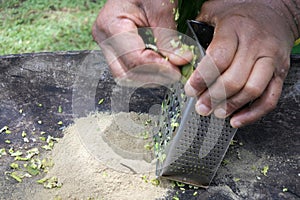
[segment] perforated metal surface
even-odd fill
[[[167,177],[167,178],[186,183],[204,187],[208,186],[213,178],[229,146],[230,142],[234,136],[236,129],[231,127],[228,119],[218,119],[213,115],[206,117],[201,116],[196,113],[195,108],[196,98],[186,97],[184,90],[184,86],[181,81],[172,86],[162,105],[161,118],[159,124],[160,129],[155,137],[155,150],[157,158],[157,168],[156,172],[157,176]],[[200,56],[196,63],[200,61],[205,56],[205,52],[204,48],[208,46],[212,38],[214,28],[204,23],[191,20],[187,22],[189,29],[188,33],[196,42],[195,54]]]
[[[162,111],[161,118],[159,123],[160,127],[159,133],[155,136],[156,150],[158,159],[156,175],[170,179],[199,186],[206,187],[209,185],[217,170],[221,162],[236,131],[237,130],[230,126],[229,120],[218,119],[213,115],[206,117],[201,116],[195,112],[195,99],[185,96],[182,83],[176,83],[166,96],[165,100],[162,106]]]

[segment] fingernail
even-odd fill
[[[197,90],[195,90],[190,84],[188,80],[184,87],[184,89],[187,95],[190,96],[197,96],[197,92],[198,94]]]
[[[215,110],[214,113],[217,118],[225,118],[227,114],[225,110],[223,108],[219,108]]]
[[[209,114],[211,110],[209,107],[203,104],[199,104],[201,105],[197,105],[196,108],[197,113],[198,113],[203,116],[205,116],[209,115]]]
[[[232,121],[231,124],[233,128],[238,128],[242,126],[242,123],[239,121]]]

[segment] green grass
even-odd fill
[[[91,29],[92,25],[100,9],[104,4],[106,0],[19,0],[21,1],[13,0],[0,0],[0,55],[25,53],[47,51],[64,51],[79,50],[94,49],[97,47],[96,43],[92,40]]]
[[[91,27],[99,11],[106,1],[107,0],[18,0],[0,0],[0,55],[25,53],[47,51],[63,51],[80,50],[93,49],[97,48],[97,44],[93,40],[91,34]],[[293,53],[300,53],[300,44],[298,47],[293,49]]]

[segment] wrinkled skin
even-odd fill
[[[213,39],[206,52],[206,56],[200,62],[185,86],[185,90],[188,95],[197,97],[196,111],[200,114],[205,116],[214,113],[217,117],[222,118],[232,115],[231,124],[235,127],[241,127],[257,120],[275,108],[281,93],[283,83],[289,69],[289,57],[294,40],[299,37],[299,31],[291,14],[280,1],[241,1],[235,0],[231,1],[216,0],[206,2],[202,8],[197,20],[206,22],[216,27]],[[187,63],[191,58],[191,54],[187,52],[179,55],[175,49],[168,45],[171,36],[176,38],[175,34],[162,31],[154,31],[158,48],[162,54],[146,49],[142,39],[138,36],[136,28],[143,27],[161,27],[175,30],[176,26],[172,10],[176,6],[176,2],[171,4],[169,0],[154,0],[150,1],[144,0],[128,0],[124,1],[108,0],[105,6],[101,11],[93,27],[93,37],[100,45],[110,65],[113,75],[118,78],[124,78],[146,80],[154,79],[158,77],[166,82],[179,79],[180,75],[179,66]],[[106,42],[111,36],[128,31],[132,31],[121,39]],[[131,49],[130,53],[118,50],[119,46],[123,46],[127,49]]]

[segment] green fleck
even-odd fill
[[[174,9],[173,12],[175,21],[177,21],[179,18],[179,10],[177,7],[174,12]]]
[[[28,165],[26,168],[28,173],[34,176],[38,175],[40,172],[38,168],[33,165]]]
[[[55,176],[52,177],[48,179],[44,182],[44,188],[49,189],[56,188],[60,188],[62,187],[62,183],[60,182],[59,181],[57,177]]]
[[[48,167],[53,167],[54,165],[54,164],[53,160],[48,158],[49,159],[45,159],[45,158],[41,161],[42,165],[42,168],[45,169]]]
[[[63,123],[64,122],[60,121],[56,124],[61,125],[63,125]]]
[[[155,178],[156,179],[151,179],[150,181],[152,185],[157,186],[159,186],[160,182],[159,180]]]
[[[103,97],[102,100],[101,98],[98,102],[98,105],[101,105],[104,101]]]
[[[262,170],[261,169],[261,173],[265,176],[267,176],[268,170],[269,170],[269,166],[264,166]]]
[[[282,190],[283,192],[287,192],[288,190],[288,188],[283,188]]]
[[[182,78],[182,82],[185,83],[186,83],[186,82],[189,78],[193,72],[194,70],[194,66],[191,64],[186,64],[185,66],[181,67]]]
[[[153,146],[150,142],[146,144],[145,143],[144,148],[147,150],[152,150]]]
[[[46,150],[50,150],[48,151],[53,150],[51,149],[53,148],[48,145],[44,145],[40,148],[42,148]]]
[[[149,182],[147,181],[149,181],[147,176],[145,175],[144,175],[141,177],[144,182],[147,183]]]
[[[147,131],[145,131],[141,133],[141,137],[145,140],[149,139],[149,132]]]
[[[58,113],[62,113],[63,111],[62,106],[60,104],[58,107]]]
[[[5,143],[10,144],[11,144],[11,141],[7,139],[6,141],[5,139]]]
[[[39,107],[43,107],[43,104],[39,103],[36,105]]]
[[[172,128],[176,128],[179,127],[179,123],[177,122],[172,122],[171,125]]]
[[[38,124],[42,124],[42,121],[40,120],[37,121]]]
[[[27,151],[27,155],[24,157],[19,157],[23,154],[16,156],[15,160],[22,161],[27,161],[31,159],[34,155],[38,155],[39,153],[39,152],[38,148],[35,148],[31,149]]]
[[[38,148],[33,148],[29,150],[28,149],[26,157],[31,158],[35,155],[38,155],[39,153],[39,152]]]
[[[19,112],[21,115],[23,113],[23,109],[20,109]]]
[[[176,182],[176,185],[179,187],[184,187],[185,185],[185,184],[180,182]]]
[[[46,132],[43,131],[39,134],[43,135],[47,133]]]
[[[38,138],[42,141],[46,141],[46,137],[40,137]]]
[[[13,147],[12,149],[11,147],[8,151],[10,154],[14,153]]]
[[[172,200],[180,200],[178,196],[173,196]]]
[[[107,172],[103,172],[102,175],[103,177],[107,177],[108,175],[108,173]]]
[[[16,173],[18,172],[13,172],[9,174],[12,178],[19,182],[19,183],[22,182],[22,177],[18,174]]]
[[[222,165],[226,165],[230,163],[230,161],[226,159],[225,158],[222,162]]]
[[[23,130],[21,134],[23,138],[27,136],[26,132],[24,131]]]
[[[49,178],[43,178],[39,180],[37,180],[37,183],[41,184],[45,183],[48,179]]]
[[[5,132],[7,134],[11,134],[11,131],[7,129]]]
[[[234,183],[235,182],[238,182],[242,179],[238,178],[233,178]]]
[[[174,48],[178,48],[180,46],[181,42],[178,40],[179,41],[175,41],[173,38],[170,42],[171,46]]]
[[[3,149],[0,149],[0,158],[3,156],[7,155],[5,148],[1,148]]]
[[[238,141],[236,140],[231,140],[230,143],[230,145],[234,145],[237,144]]]
[[[193,194],[193,196],[197,196],[198,192],[196,190]]]
[[[30,159],[25,157],[16,156],[15,159],[17,161],[28,161]]]
[[[10,166],[12,169],[18,169],[19,167],[20,166],[16,163],[11,163]]]
[[[151,119],[147,119],[144,124],[145,126],[149,126],[147,125],[151,124],[152,120]]]
[[[10,152],[10,155],[13,157],[15,157],[23,155],[24,154],[20,151],[19,150],[15,152],[12,150],[12,152]]]
[[[53,136],[48,135],[47,140],[46,138],[47,145],[42,146],[43,149],[48,150],[52,150],[54,146],[54,142],[56,142],[60,139],[56,138],[52,137]]]

